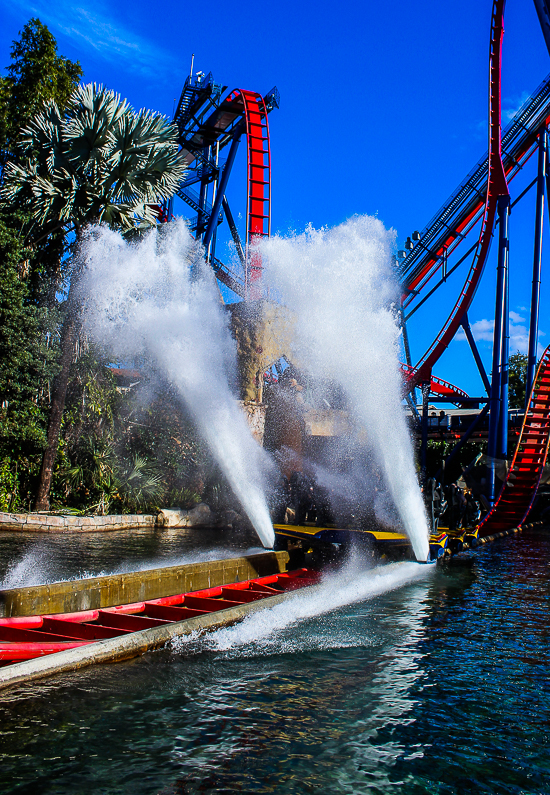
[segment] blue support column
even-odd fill
[[[507,310],[506,291],[508,252],[508,222],[510,207],[510,196],[501,196],[498,201],[499,227],[499,245],[497,271],[497,280],[494,335],[491,388],[489,403],[490,407],[488,453],[489,461],[489,499],[492,505],[495,500],[495,473],[494,460],[502,447],[499,443],[499,436],[502,393],[502,386],[501,371],[503,348],[504,314]]]
[[[526,386],[526,407],[528,402],[534,379],[537,361],[538,326],[540,296],[543,230],[544,204],[544,186],[546,170],[547,150],[547,139],[545,127],[539,132],[538,167],[537,190],[536,204],[535,233],[531,306],[530,315],[530,326],[528,356]]]
[[[412,416],[416,422],[418,427],[421,427],[422,420],[417,408],[412,398],[410,393],[405,394],[405,399],[408,405],[411,410]]]
[[[239,259],[244,269],[246,266],[246,260],[243,246],[228,202],[226,197],[224,196],[222,200],[222,206],[232,235]]]
[[[422,382],[421,386],[422,400],[421,437],[421,480],[422,486],[425,486],[427,478],[427,452],[428,430],[429,396],[431,385],[431,380]]]
[[[546,194],[547,198],[550,197],[550,170],[548,167],[548,157],[547,159],[545,176]],[[545,134],[545,144],[547,154],[550,149],[550,144],[548,136],[548,132],[546,129]],[[548,204],[548,209],[549,221],[550,219],[550,201]]]
[[[412,360],[410,350],[410,346],[408,334],[405,317],[403,309],[400,309],[398,313],[400,325],[402,331],[404,348],[406,363],[409,367],[412,367]],[[414,387],[411,391],[412,401],[416,404],[417,399],[416,390]]]
[[[502,318],[503,322],[501,346],[500,369],[500,374],[501,396],[500,403],[497,457],[503,459],[507,459],[508,453],[509,388],[509,247],[506,247],[505,255],[503,309]]]
[[[212,212],[213,210],[219,187],[220,175],[218,166],[219,164],[219,140],[215,146],[215,165],[217,170],[213,188],[213,194],[212,201],[213,205]],[[215,256],[217,233],[217,229],[219,221],[219,215],[218,218],[218,223],[214,223],[213,232],[211,236],[211,242],[207,243],[208,257],[209,261],[214,261]]]
[[[199,207],[197,219],[196,240],[200,239],[203,233],[204,217],[204,211],[206,200],[208,187],[207,172],[207,167],[205,162],[203,160],[201,168],[201,182],[199,196]],[[210,147],[207,147],[202,151],[208,161],[210,157]]]
[[[213,232],[216,227],[220,210],[225,193],[231,171],[237,152],[238,147],[241,139],[241,134],[237,134],[233,140],[230,149],[227,159],[223,169],[211,215],[205,230],[203,239],[203,243],[206,249],[212,238]]]

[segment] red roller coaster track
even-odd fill
[[[490,55],[489,150],[487,192],[481,232],[473,262],[459,297],[445,324],[424,356],[409,375],[407,385],[410,390],[423,381],[430,381],[432,367],[436,363],[459,329],[464,314],[470,306],[474,297],[487,260],[493,233],[499,197],[509,195],[505,172],[502,161],[501,138],[501,59],[503,28],[503,17],[505,0],[494,0],[492,10]]]
[[[435,395],[454,398],[456,403],[460,405],[461,399],[468,399],[468,394],[458,387],[442,379],[432,375],[430,382],[430,392]],[[414,369],[405,364],[401,364],[401,370],[405,379],[408,379],[414,371]]]
[[[258,281],[261,276],[262,267],[260,255],[255,246],[258,240],[270,235],[271,175],[271,165],[268,115],[264,100],[261,94],[236,88],[227,101],[242,104],[246,128],[248,160],[247,175],[247,222],[246,241],[247,249],[246,256],[245,295],[254,299]]]
[[[318,572],[304,568],[293,571],[261,577],[255,579],[136,603],[63,614],[20,616],[0,618],[0,666],[64,651],[103,640],[172,624],[188,619],[240,606],[319,583],[320,576]]]
[[[505,0],[493,0],[491,25],[490,63],[489,148],[487,167],[487,188],[483,211],[483,220],[473,262],[459,297],[445,324],[430,347],[415,368],[406,368],[407,389],[411,389],[421,382],[433,382],[431,370],[456,333],[474,297],[487,260],[496,219],[499,198],[509,196],[507,174],[520,167],[520,158],[527,160],[541,125],[540,119],[535,133],[531,132],[525,135],[515,157],[508,160],[507,167],[503,166],[501,131],[501,57]],[[486,536],[521,525],[532,507],[547,458],[550,436],[550,345],[544,353],[539,365],[519,439],[506,480],[494,505],[479,526],[479,536]],[[472,228],[472,222],[481,210],[482,200],[467,203],[458,221],[438,243],[437,247],[404,281],[407,289],[402,302],[404,306],[411,301],[415,292],[427,283],[439,258],[456,245],[463,229]],[[543,121],[545,128],[550,120],[547,112]]]

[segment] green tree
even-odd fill
[[[61,335],[60,370],[53,387],[47,439],[35,505],[36,510],[49,509],[49,494],[57,450],[75,342],[80,325],[76,285],[79,278],[78,247],[82,239],[83,228],[88,224],[103,222],[126,233],[155,223],[156,217],[151,205],[173,196],[181,181],[185,167],[178,149],[177,128],[161,115],[145,110],[136,113],[118,94],[94,84],[78,86],[62,112],[54,101],[49,101],[24,130],[20,139],[21,160],[6,164],[5,179],[0,195],[7,202],[19,203],[31,215],[34,235],[44,226],[49,233],[61,229],[66,236],[75,235],[74,252],[66,275],[69,284]]]
[[[125,231],[156,223],[155,203],[168,198],[177,190],[184,172],[184,163],[178,151],[176,127],[161,115],[147,110],[136,112],[114,92],[95,84],[80,85],[72,95],[64,111],[60,111],[55,101],[49,101],[21,133],[20,148],[23,160],[18,163],[8,163],[5,170],[5,183],[1,195],[8,202],[18,199],[30,211],[35,227],[64,228],[66,235],[74,231],[78,236],[84,225],[103,222]]]
[[[518,351],[509,357],[509,407],[522,409],[525,407],[526,393],[527,367],[528,359],[527,355],[521,353]]]
[[[6,510],[29,509],[31,494],[35,489],[46,438],[50,383],[55,374],[58,349],[57,306],[55,295],[62,278],[62,261],[65,245],[62,233],[45,236],[41,229],[39,242],[25,234],[30,217],[16,205],[7,206],[4,202],[0,208],[0,506]],[[39,19],[31,19],[24,27],[11,50],[12,59],[5,76],[0,78],[0,173],[8,157],[15,157],[19,132],[45,100],[53,98],[63,106],[77,84],[82,72],[79,65],[58,55],[55,39]]]
[[[0,171],[8,159],[16,159],[19,154],[17,142],[21,130],[46,101],[54,100],[59,107],[64,107],[82,75],[80,64],[58,55],[55,38],[39,19],[33,18],[22,29],[19,39],[13,42],[10,65],[6,69],[7,74],[0,78]],[[19,276],[27,282],[28,290],[27,301],[48,307],[56,307],[55,297],[63,280],[63,264],[66,248],[63,230],[49,230],[42,226],[34,237],[26,232],[26,243],[28,247],[25,260],[18,267]],[[19,233],[25,220],[20,214],[15,219],[12,206],[9,217],[5,213],[5,225]]]
[[[54,316],[29,301],[27,282],[20,276],[21,266],[28,254],[21,237],[0,213],[0,460],[6,473],[10,473],[10,479],[3,478],[3,483],[9,483],[9,497],[4,496],[6,489],[0,486],[0,502],[6,511],[22,505],[28,506],[28,493],[32,485],[28,479],[38,475],[39,463],[46,439],[48,383],[55,373],[56,348],[51,343],[52,336],[50,324]],[[10,217],[12,224],[18,218]]]
[[[7,69],[7,75],[0,78],[0,162],[5,162],[9,155],[14,153],[19,132],[47,100],[54,100],[60,108],[65,105],[81,78],[83,73],[79,62],[73,62],[58,54],[56,40],[47,27],[36,18],[32,18],[22,29],[19,40],[14,41],[11,51],[11,62]]]

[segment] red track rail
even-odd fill
[[[456,402],[457,404],[461,402],[461,398],[466,399],[469,397],[467,393],[454,385],[444,380],[432,375],[430,382],[430,392],[437,395],[456,398]],[[405,379],[408,380],[410,375],[414,373],[414,369],[406,364],[401,364],[400,367]]]
[[[246,296],[255,298],[262,269],[261,257],[255,245],[260,238],[270,236],[271,169],[268,115],[263,97],[258,93],[236,88],[229,97],[229,101],[241,102],[244,107],[248,150],[247,225],[246,239],[247,249],[247,269],[245,289]]]
[[[488,186],[482,225],[475,256],[462,291],[445,324],[428,350],[409,376],[407,386],[409,390],[421,382],[431,380],[431,370],[458,331],[464,314],[470,306],[474,297],[488,257],[495,221],[499,196],[509,195],[505,172],[502,161],[501,144],[501,56],[503,31],[503,17],[505,0],[493,0],[491,27],[490,62],[489,136]],[[453,239],[457,236],[453,232]]]
[[[144,602],[67,614],[0,618],[0,665],[43,656],[95,642],[101,639],[112,638],[130,633],[163,625],[241,605],[318,583],[321,577],[318,572],[306,569],[301,569],[291,572],[271,575],[255,579],[173,596],[163,597]]]
[[[522,525],[533,503],[547,458],[550,438],[550,346],[548,346],[543,355],[539,364],[519,440],[503,487],[493,508],[479,525],[479,536],[485,536]]]

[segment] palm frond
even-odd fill
[[[65,223],[79,227],[90,222],[102,221],[124,230],[155,223],[155,215],[147,205],[169,198],[176,192],[185,172],[185,165],[178,151],[177,128],[162,115],[144,110],[136,114],[118,94],[98,84],[79,85],[73,94],[63,115],[52,101],[25,127],[22,136],[22,145],[27,155],[26,161],[17,165],[10,163],[5,167],[5,180],[0,193],[1,198],[11,201],[17,196],[31,212],[35,222],[41,224]]]

